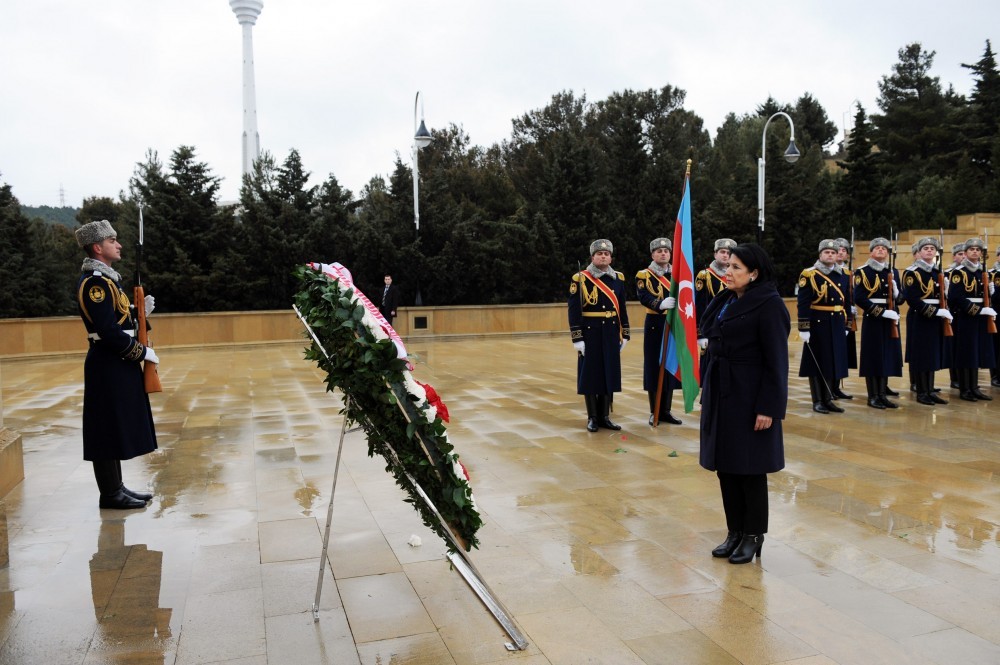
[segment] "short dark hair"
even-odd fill
[[[732,255],[736,256],[746,267],[750,271],[758,271],[758,278],[748,284],[748,288],[755,288],[764,284],[775,285],[776,273],[772,260],[763,248],[754,243],[745,243],[739,245],[732,250]]]

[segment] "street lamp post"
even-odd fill
[[[423,114],[423,106],[420,99],[421,93],[417,90],[414,106],[414,143],[412,148],[414,204],[414,217],[417,243],[419,246],[419,229],[420,225],[419,210],[419,183],[418,156],[419,151],[431,143],[432,138],[424,123]],[[415,306],[422,306],[422,298],[420,290],[418,272],[417,281],[417,289],[415,299]]]
[[[761,155],[758,161],[758,209],[759,213],[758,220],[757,240],[758,244],[762,243],[765,222],[764,207],[765,194],[766,140],[767,129],[771,121],[780,115],[786,118],[790,126],[791,138],[788,146],[784,153],[785,160],[789,163],[794,163],[800,158],[800,153],[795,145],[794,130],[794,124],[791,117],[786,113],[780,111],[770,116],[764,126],[762,137],[762,146]]]

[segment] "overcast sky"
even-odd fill
[[[889,1],[622,0],[424,0],[266,0],[253,34],[260,144],[281,162],[296,147],[315,185],[333,174],[356,195],[372,176],[391,172],[397,152],[409,163],[415,93],[421,90],[429,128],[462,125],[474,144],[487,146],[509,137],[512,119],[547,104],[554,93],[567,89],[596,102],[615,90],[660,88],[668,83],[687,92],[685,107],[702,116],[712,137],[728,112],[749,113],[770,96],[789,104],[808,91],[823,105],[834,124],[850,123],[855,99],[876,113],[877,84],[898,60],[898,49],[915,40],[936,54],[932,73],[966,95],[973,81],[961,64],[979,60],[987,39],[1000,40],[1000,3],[995,0]],[[76,207],[89,195],[117,196],[149,148],[157,151],[164,163],[179,145],[190,145],[222,180],[221,199],[236,199],[239,190],[242,122],[241,29],[226,0],[2,0],[0,10],[0,178],[25,205],[60,205],[60,187],[67,205]]]

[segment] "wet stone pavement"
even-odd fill
[[[0,664],[413,664],[740,663],[819,665],[835,663],[999,663],[1000,659],[1000,445],[996,434],[1000,402],[919,406],[905,389],[897,411],[875,411],[856,398],[840,416],[812,413],[806,383],[793,376],[786,432],[787,469],[769,477],[771,519],[761,561],[737,567],[708,553],[726,535],[716,478],[697,465],[698,416],[673,406],[683,425],[651,428],[641,384],[641,343],[625,348],[625,392],[616,397],[614,418],[624,430],[586,433],[583,400],[576,395],[574,355],[567,338],[542,336],[410,343],[418,379],[436,387],[451,412],[450,436],[468,469],[485,523],[473,560],[531,643],[522,653],[506,650],[507,636],[444,557],[445,546],[423,526],[378,459],[369,459],[362,432],[346,435],[319,623],[311,617],[341,419],[339,395],[326,394],[321,375],[296,344],[161,350],[163,393],[151,396],[161,450],[122,464],[127,485],[156,494],[144,511],[99,510],[91,466],[81,460],[82,355],[1,361],[4,425],[22,432],[26,479],[3,500],[10,564],[0,570]],[[864,382],[854,377],[845,386],[860,398]]]

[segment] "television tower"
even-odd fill
[[[254,161],[260,157],[260,143],[257,125],[254,73],[252,29],[263,7],[263,0],[229,0],[229,4],[242,27],[243,77],[243,123],[242,146],[242,174],[252,173]]]

